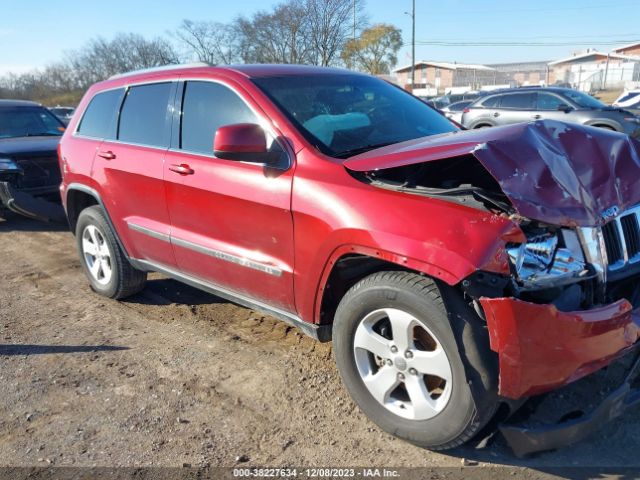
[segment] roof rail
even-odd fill
[[[193,62],[195,63],[181,64],[177,64],[167,65],[163,66],[137,70],[114,75],[109,78],[109,80],[121,78],[146,73],[160,72],[169,71],[177,69],[187,68],[206,67],[212,66],[214,65],[204,62]]]

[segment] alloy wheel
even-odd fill
[[[111,279],[113,266],[112,261],[111,254],[103,233],[94,225],[88,225],[84,230],[82,236],[82,243],[83,257],[90,273],[97,283],[103,285],[108,284]]]
[[[353,348],[357,369],[365,386],[373,397],[388,410],[401,417],[412,420],[426,420],[439,414],[446,406],[451,396],[452,386],[452,369],[448,358],[441,344],[431,330],[409,313],[398,309],[385,308],[371,312],[361,320],[355,332]]]

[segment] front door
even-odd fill
[[[171,238],[178,266],[183,273],[274,307],[293,312],[293,226],[290,208],[293,169],[290,165],[278,170],[256,163],[247,163],[216,158],[213,154],[214,135],[219,127],[230,124],[245,123],[267,125],[238,87],[234,89],[222,83],[211,81],[188,81],[183,84],[178,125],[174,124],[179,133],[167,156],[164,174],[171,225]],[[283,146],[267,130],[267,137],[272,149],[279,149],[291,161]]]

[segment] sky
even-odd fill
[[[521,2],[510,0],[416,0],[416,60],[455,61],[465,63],[489,63],[550,60],[566,57],[577,51],[592,48],[607,52],[616,46],[640,40],[640,0],[537,0]],[[104,2],[73,0],[0,0],[0,75],[9,71],[20,72],[42,67],[63,58],[65,53],[79,48],[90,39],[97,36],[111,38],[119,32],[134,32],[150,37],[166,34],[176,29],[182,19],[230,21],[239,15],[249,15],[260,9],[267,9],[278,2],[267,0],[111,0]],[[371,23],[391,23],[402,30],[404,45],[398,56],[398,65],[411,64],[411,17],[403,12],[411,12],[411,0],[366,0],[366,8]],[[539,45],[495,45],[496,42],[535,44]],[[436,46],[424,42],[440,42]]]

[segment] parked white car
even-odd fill
[[[613,106],[626,109],[640,109],[640,88],[636,89],[626,90],[623,92],[613,104]]]

